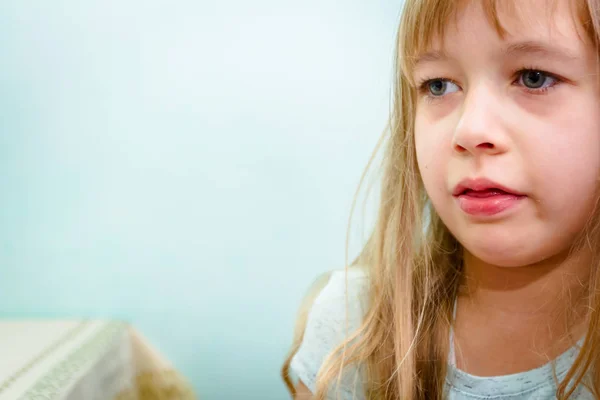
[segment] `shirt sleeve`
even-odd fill
[[[291,371],[315,394],[317,383],[317,375],[323,363],[329,354],[360,326],[366,309],[364,300],[367,287],[366,274],[361,270],[349,269],[346,281],[346,271],[333,271],[329,281],[320,294],[316,297],[308,316],[303,339],[300,348],[291,361]],[[364,398],[362,391],[362,379],[358,367],[348,367],[344,372],[341,386],[337,388],[343,399],[354,399],[358,400]],[[335,387],[335,382],[332,382],[331,388]],[[346,301],[346,291],[348,296]]]

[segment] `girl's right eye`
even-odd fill
[[[433,97],[441,97],[459,90],[458,85],[450,80],[441,78],[426,80],[421,86],[421,91],[427,95]]]

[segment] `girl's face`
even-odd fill
[[[600,167],[600,100],[596,62],[597,52],[574,17],[568,0],[559,0],[553,13],[547,12],[548,2],[543,0],[519,0],[519,16],[499,7],[498,16],[508,34],[502,39],[490,24],[479,2],[471,2],[457,17],[456,24],[449,21],[443,42],[439,41],[418,59],[413,77],[419,88],[416,110],[415,133],[417,158],[422,179],[433,205],[447,227],[470,253],[485,262],[501,266],[520,266],[537,262],[566,251],[583,228],[595,204]]]

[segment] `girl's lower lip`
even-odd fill
[[[507,193],[500,193],[489,196],[481,197],[475,195],[463,194],[456,196],[460,207],[465,213],[475,216],[493,216],[517,205],[525,196],[518,195]]]

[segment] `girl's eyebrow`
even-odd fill
[[[533,55],[546,58],[551,58],[560,61],[571,61],[581,59],[576,54],[572,53],[569,49],[559,46],[538,41],[523,41],[509,44],[503,52],[504,56],[510,57],[528,55]]]
[[[414,65],[415,67],[421,64],[425,64],[429,62],[432,62],[446,60],[450,57],[442,50],[435,50],[433,51],[429,51],[421,54],[414,58]]]
[[[537,57],[550,58],[559,61],[569,61],[580,60],[580,57],[576,55],[568,49],[560,46],[538,41],[523,41],[519,42],[511,43],[501,51],[501,56],[508,57],[512,57],[528,55],[534,55]],[[448,60],[450,58],[447,53],[442,50],[433,50],[421,54],[414,58],[414,65],[415,67],[425,63]]]

